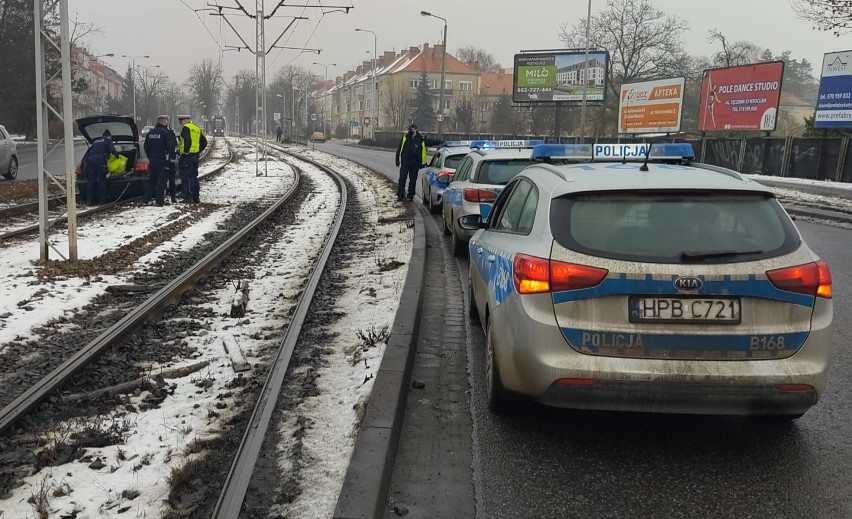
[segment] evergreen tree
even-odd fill
[[[428,75],[424,69],[420,76],[419,84],[417,88],[415,102],[415,110],[413,114],[413,121],[421,131],[432,131],[435,127],[436,115],[432,105],[432,97]]]
[[[498,134],[509,134],[515,132],[517,120],[517,114],[512,105],[512,99],[510,95],[504,94],[499,97],[494,109],[493,118],[491,122],[491,131]]]

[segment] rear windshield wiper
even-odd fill
[[[683,251],[680,255],[682,260],[696,260],[712,258],[719,258],[742,255],[760,254],[765,251],[756,249],[754,250],[730,250],[708,251]]]

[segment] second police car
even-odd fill
[[[429,207],[430,212],[435,213],[439,212],[442,205],[444,191],[451,180],[458,165],[465,155],[471,151],[469,146],[472,141],[447,141],[438,148],[426,168],[422,169],[420,173],[421,183],[422,202]]]
[[[486,394],[492,410],[501,410],[510,394],[519,394],[551,405],[585,409],[687,413],[767,415],[795,419],[815,404],[825,389],[829,372],[832,323],[832,283],[829,268],[807,245],[771,190],[733,171],[691,162],[695,155],[690,144],[656,144],[651,147],[588,145],[547,145],[536,148],[532,156],[546,162],[526,169],[505,188],[484,225],[474,216],[459,218],[458,225],[478,230],[470,242],[470,314],[479,317],[486,333]],[[545,163],[557,157],[575,163],[555,165]]]
[[[466,251],[467,243],[473,233],[456,225],[458,218],[468,215],[479,215],[483,218],[487,218],[491,207],[505,185],[525,168],[535,162],[529,157],[533,147],[544,141],[518,141],[472,141],[470,145],[472,151],[462,159],[457,168],[454,177],[444,191],[443,197],[442,214],[445,234],[452,236],[454,254],[461,255]]]

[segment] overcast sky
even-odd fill
[[[516,3],[488,0],[286,0],[286,4],[351,5],[350,14],[332,13],[322,16],[319,8],[288,8],[279,10],[278,15],[307,16],[309,20],[297,22],[280,44],[323,49],[320,55],[289,50],[273,50],[267,59],[268,79],[284,64],[302,65],[323,76],[325,68],[311,63],[319,62],[338,65],[327,69],[329,77],[339,75],[372,56],[374,38],[368,33],[353,31],[357,27],[375,31],[378,36],[378,51],[397,50],[424,43],[440,43],[443,25],[439,19],[420,17],[420,10],[425,9],[448,20],[448,47],[452,53],[461,46],[473,45],[487,49],[504,66],[511,67],[513,54],[520,50],[560,48],[558,36],[561,23],[573,24],[585,16],[588,4],[582,0],[525,0]],[[217,40],[235,46],[241,42],[223,22],[220,36],[220,20],[206,12],[192,12],[210,3],[236,7],[236,0],[155,0],[137,1],[69,0],[70,10],[79,13],[80,20],[94,23],[101,28],[102,34],[88,36],[85,41],[94,53],[115,53],[116,57],[103,59],[122,73],[129,61],[119,55],[151,55],[151,60],[139,60],[137,65],[156,64],[174,80],[184,81],[192,64],[206,57],[219,60]],[[790,49],[795,57],[805,57],[811,61],[818,76],[824,52],[852,49],[852,36],[836,37],[828,33],[813,30],[808,23],[796,18],[787,0],[652,0],[657,7],[689,22],[690,30],[685,39],[687,51],[696,55],[710,55],[714,49],[707,41],[708,30],[716,27],[732,40],[747,40],[777,52]],[[241,69],[254,69],[254,57],[246,51],[223,53],[223,68],[228,79]],[[235,14],[228,17],[249,44],[254,47],[254,26],[252,21]],[[288,18],[278,17],[266,21],[267,47],[288,24]],[[593,13],[605,5],[605,0],[592,0]],[[254,10],[255,0],[240,0],[249,11]],[[270,14],[277,0],[266,0],[266,12]]]

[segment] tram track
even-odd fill
[[[39,212],[39,205],[37,201],[0,208],[0,221],[6,221],[10,218],[18,218],[30,214]],[[77,218],[82,219],[107,211],[119,206],[141,200],[141,197],[122,198],[120,196],[118,200],[97,206],[76,211]],[[0,230],[0,244],[14,238],[38,232],[40,227],[38,222],[6,231]],[[60,215],[51,215],[53,225],[63,224],[67,222],[67,217],[65,209],[65,196],[49,197],[48,202],[49,210],[56,212],[56,208],[63,208]],[[234,160],[234,151],[229,141],[222,140],[228,148],[228,156],[226,161],[209,172],[199,176],[200,180],[212,177],[222,172]],[[211,159],[212,147],[203,154],[202,161]]]

